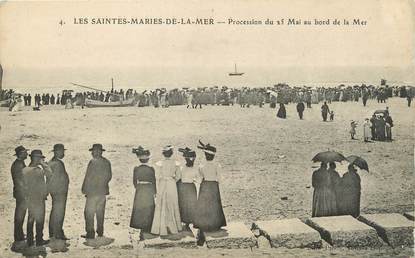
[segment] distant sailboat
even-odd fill
[[[230,73],[229,72],[229,76],[241,76],[245,73],[238,73],[237,70],[236,63],[235,65],[235,71]]]

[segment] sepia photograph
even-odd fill
[[[140,0],[76,1],[0,0],[0,218],[0,257],[52,258],[57,257],[326,257],[414,257],[415,140],[415,0],[312,0],[144,1]]]

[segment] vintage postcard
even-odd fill
[[[414,255],[414,180],[415,2],[411,0],[336,0],[324,0],[134,1],[0,1],[0,210],[2,221],[0,228],[0,257],[325,257],[329,256],[360,257],[409,257]]]

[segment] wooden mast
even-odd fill
[[[1,63],[0,65],[0,92],[2,89],[2,84],[3,70]]]

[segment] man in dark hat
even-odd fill
[[[34,150],[30,153],[31,161],[28,167],[23,168],[23,174],[25,186],[25,191],[28,208],[27,237],[27,244],[31,247],[34,243],[34,239],[33,226],[36,221],[36,245],[41,246],[46,244],[50,241],[45,241],[43,238],[43,232],[45,216],[45,202],[47,195],[47,186],[45,180],[45,176],[49,176],[52,172],[49,166],[44,160],[45,156],[44,157],[41,150]]]
[[[47,177],[47,183],[48,191],[52,198],[52,207],[50,215],[49,224],[49,234],[50,238],[54,237],[52,238],[63,240],[68,240],[65,235],[63,229],[63,224],[65,215],[67,196],[68,191],[69,179],[68,175],[66,171],[64,162],[62,160],[65,155],[65,149],[63,144],[55,144],[53,148],[54,157],[49,161],[49,166],[53,172],[50,177]]]
[[[13,163],[11,167],[11,173],[13,181],[13,196],[16,200],[16,204],[14,216],[14,242],[12,248],[13,251],[18,251],[25,247],[25,237],[23,231],[23,225],[27,209],[27,204],[25,199],[24,186],[24,180],[22,170],[26,166],[24,160],[28,157],[27,149],[22,146],[15,147],[15,153],[16,159]]]
[[[95,238],[94,218],[96,215],[97,223],[97,230],[98,237],[102,237],[104,232],[104,221],[106,197],[109,193],[109,183],[112,177],[111,164],[109,160],[102,156],[104,150],[101,144],[93,144],[92,148],[90,149],[93,159],[89,162],[82,187],[82,192],[86,197],[86,201],[84,213],[86,225],[86,233],[85,238],[90,239]]]

